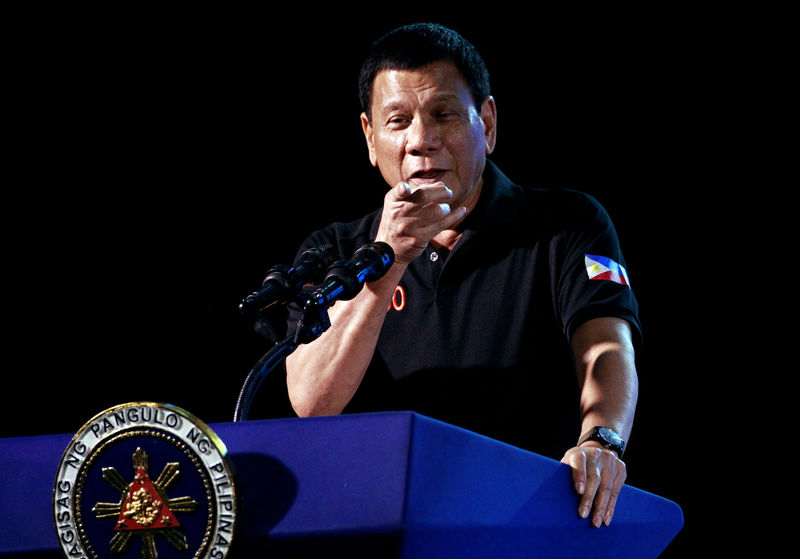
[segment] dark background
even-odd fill
[[[317,13],[291,16],[262,12],[38,14],[23,21],[26,30],[12,48],[14,141],[10,153],[16,174],[5,188],[5,383],[0,436],[17,436],[76,431],[93,415],[113,405],[136,400],[162,401],[181,406],[209,423],[231,420],[241,382],[268,346],[237,313],[238,301],[257,288],[270,265],[292,262],[298,244],[311,231],[331,221],[353,219],[380,205],[385,187],[369,164],[358,117],[356,81],[360,60],[369,42],[399,23],[432,19],[456,28],[479,48],[487,62],[498,107],[498,143],[493,159],[515,182],[583,190],[600,199],[616,222],[634,291],[639,299],[646,343],[639,357],[640,400],[627,458],[630,484],[677,502],[684,510],[687,525],[669,549],[672,557],[701,540],[720,541],[722,526],[709,524],[721,490],[705,457],[727,397],[715,384],[720,348],[733,342],[719,334],[721,297],[719,271],[729,233],[724,199],[741,162],[720,147],[734,131],[726,85],[737,46],[733,38],[717,35],[718,18],[676,13],[535,11],[455,18],[423,13],[387,18]],[[261,387],[251,418],[289,415],[280,370]]]

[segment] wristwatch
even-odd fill
[[[579,441],[578,446],[588,441],[599,441],[603,447],[607,449],[616,451],[619,458],[622,458],[625,446],[625,442],[617,432],[609,428],[600,426],[596,426],[592,430],[581,436]]]

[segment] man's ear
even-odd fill
[[[368,114],[361,112],[361,119],[362,129],[364,133],[366,142],[367,144],[370,161],[374,168],[377,164],[374,143],[374,132],[367,115]]]
[[[488,96],[483,102],[481,106],[481,116],[484,126],[484,130],[486,153],[488,155],[492,153],[495,147],[496,141],[496,135],[497,113],[495,102],[492,96]]]

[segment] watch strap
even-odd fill
[[[596,426],[579,438],[578,445],[579,446],[588,441],[597,441],[605,448],[617,452],[618,457],[621,459],[625,448],[625,442],[617,432],[607,427]]]

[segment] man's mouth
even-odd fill
[[[413,173],[410,178],[411,181],[421,184],[430,184],[441,181],[446,171],[441,169],[431,169],[427,170],[420,170]]]

